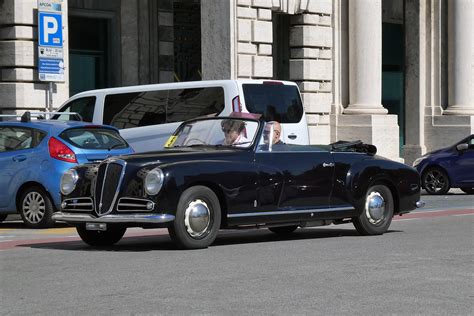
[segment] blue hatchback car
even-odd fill
[[[416,160],[413,165],[417,169],[421,176],[422,187],[430,194],[446,194],[452,188],[459,188],[466,193],[470,194],[474,194],[474,134],[451,146],[428,153]]]
[[[13,121],[0,122],[0,221],[4,221],[8,214],[16,213],[20,214],[26,226],[34,228],[49,227],[53,222],[51,218],[53,212],[60,209],[60,180],[64,171],[76,165],[101,160],[113,156],[133,153],[132,149],[120,135],[117,129],[109,126],[99,126],[77,121],[39,120],[22,122]]]

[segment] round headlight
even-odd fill
[[[148,172],[145,179],[145,190],[148,195],[156,195],[160,190],[163,184],[164,180],[164,175],[161,169],[157,168]]]
[[[62,175],[61,179],[60,188],[61,192],[63,195],[67,195],[73,192],[76,186],[76,184],[79,178],[77,171],[74,169],[69,169]]]

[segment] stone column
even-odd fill
[[[382,0],[349,0],[348,5],[348,35],[349,49],[348,53],[349,81],[349,104],[343,111],[343,115],[338,115],[333,121],[336,125],[337,131],[335,140],[355,140],[359,139],[367,143],[373,144],[377,147],[379,155],[389,158],[399,160],[399,129],[396,115],[387,115],[388,111],[381,105],[382,73]],[[341,74],[346,73],[346,69],[341,68]]]
[[[427,104],[431,104],[429,97],[430,94],[425,92],[431,80],[427,70],[430,69],[429,60],[426,56],[430,56],[430,41],[431,35],[429,26],[431,19],[429,13],[431,9],[425,0],[406,0],[404,5],[405,25],[405,84],[405,120],[407,128],[405,132],[404,158],[406,163],[411,165],[415,159],[421,156],[426,152],[424,131],[425,113],[425,108]],[[436,32],[436,27],[431,30]]]
[[[388,112],[381,104],[381,89],[382,82],[381,78],[382,62],[382,0],[358,0],[356,1],[349,1],[349,66],[350,90],[349,103],[348,107],[344,110],[344,114],[387,114]]]
[[[474,115],[474,12],[474,0],[456,0],[454,1],[448,1],[448,89],[448,107],[443,114],[454,115]]]

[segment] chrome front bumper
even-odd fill
[[[89,214],[76,214],[60,212],[53,213],[52,220],[57,221],[71,223],[124,223],[133,223],[154,224],[165,223],[170,222],[175,220],[175,216],[167,214],[130,214],[110,215],[106,215],[99,217],[95,217]]]

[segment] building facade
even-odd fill
[[[298,83],[307,115],[311,143],[327,143],[342,139],[349,140],[359,139],[376,145],[381,155],[410,163],[425,152],[451,144],[474,132],[474,0],[174,0],[63,0],[65,64],[66,82],[54,84],[52,104],[57,107],[71,95],[81,91],[97,88],[178,81],[245,78],[290,80]],[[0,111],[6,113],[31,109],[44,109],[48,103],[48,84],[38,80],[37,65],[37,0],[2,0],[0,4]]]

